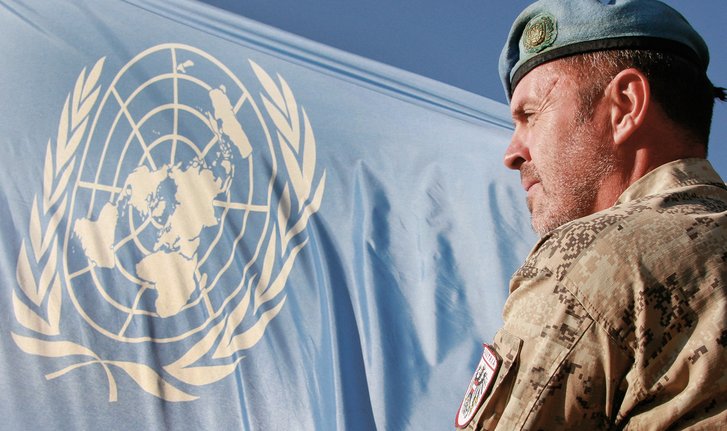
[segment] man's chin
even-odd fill
[[[563,214],[551,215],[540,214],[538,211],[531,211],[531,226],[535,233],[542,237],[552,231],[574,219],[571,217],[567,217]]]

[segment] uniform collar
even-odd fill
[[[708,160],[700,158],[691,158],[678,160],[662,165],[648,173],[627,188],[621,195],[616,203],[620,204],[663,192],[671,189],[698,184],[707,184],[718,185],[724,189],[724,182]]]

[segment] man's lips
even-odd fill
[[[537,172],[534,166],[528,163],[524,163],[519,169],[521,178],[521,183],[525,191],[528,192],[532,186],[540,182],[540,177]]]
[[[527,179],[523,178],[522,181],[522,185],[525,191],[528,192],[532,186],[539,183],[539,181],[535,179]]]

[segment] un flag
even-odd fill
[[[467,382],[479,358],[481,341],[493,335],[507,291],[507,281],[532,242],[518,182],[499,162],[511,132],[506,107],[432,81],[287,35],[200,3],[185,1],[69,2],[52,0],[0,4],[0,24],[7,36],[0,46],[2,169],[0,180],[1,283],[0,412],[11,429],[150,429],[403,430],[451,428]]]

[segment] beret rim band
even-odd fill
[[[560,58],[597,51],[624,49],[646,49],[671,53],[682,57],[694,64],[702,71],[706,72],[706,65],[691,48],[677,41],[657,37],[637,36],[625,36],[580,42],[558,47],[539,54],[524,62],[516,70],[509,82],[508,95],[511,99],[514,90],[521,79],[529,72],[536,67],[543,64]]]

